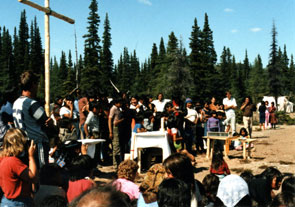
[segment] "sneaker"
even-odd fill
[[[235,150],[240,151],[243,149],[241,145],[239,147],[238,145],[235,149]]]

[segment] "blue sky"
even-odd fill
[[[269,53],[271,41],[271,31],[274,20],[278,33],[277,40],[280,47],[286,44],[288,55],[295,54],[295,0],[98,0],[98,12],[101,19],[101,23],[99,29],[100,37],[102,36],[105,14],[108,13],[111,26],[112,42],[112,50],[115,63],[126,46],[131,53],[135,48],[140,61],[143,62],[150,55],[153,43],[159,44],[161,36],[167,44],[169,34],[173,30],[178,39],[182,39],[184,47],[190,52],[189,45],[189,39],[194,19],[197,18],[199,27],[203,28],[204,14],[207,13],[209,17],[209,23],[213,32],[214,44],[218,57],[218,61],[224,46],[229,47],[236,58],[237,62],[244,60],[246,48],[250,62],[253,63],[256,56],[260,54],[263,60],[264,67],[268,62]],[[75,19],[75,26],[62,21],[53,17],[50,18],[51,34],[51,57],[56,56],[59,58],[62,50],[66,52],[71,49],[73,56],[75,49],[74,28],[76,28],[78,43],[78,53],[83,54],[84,39],[81,37],[87,33],[87,18],[89,15],[89,8],[90,0],[50,0],[50,9]],[[21,3],[16,0],[1,0],[0,9],[0,27],[6,26],[12,35],[15,25],[18,29],[21,11],[25,9],[27,13],[27,22],[30,23],[36,15],[43,40],[44,40],[44,14],[39,11]],[[44,6],[44,0],[32,0],[34,2]]]

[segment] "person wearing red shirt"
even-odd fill
[[[32,183],[37,183],[38,179],[38,173],[34,157],[34,153],[37,148],[32,139],[30,146],[28,150],[28,159],[29,165],[26,165],[21,159],[26,159],[27,155],[25,152],[26,148],[25,148],[27,140],[23,131],[19,129],[12,128],[8,130],[4,138],[3,145],[3,150],[1,155],[0,168],[0,185],[4,194],[1,201],[1,206],[33,206],[33,200],[31,196],[32,190]]]
[[[91,176],[93,167],[92,159],[87,155],[82,155],[73,159],[70,169],[69,168],[70,178],[67,193],[67,199],[69,203],[78,196],[85,191],[95,186],[94,182],[89,178]]]
[[[210,169],[210,173],[213,174],[217,175],[219,178],[220,179],[224,178],[225,176],[230,174],[230,171],[227,164],[224,160],[222,151],[218,150],[216,150],[213,155]]]

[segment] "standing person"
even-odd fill
[[[229,132],[229,128],[231,127],[232,133],[232,135],[235,135],[236,133],[236,121],[235,110],[237,106],[237,104],[235,98],[233,98],[230,91],[227,91],[226,94],[226,98],[223,99],[223,103],[225,112],[226,114],[226,118],[224,122],[224,123],[227,127],[226,132]]]
[[[73,117],[73,110],[74,106],[73,105],[73,101],[72,97],[68,96],[65,99],[64,104],[61,108],[59,113],[61,117],[62,118],[66,118],[64,117],[71,119],[72,121]]]
[[[269,102],[267,101],[265,101],[266,110],[265,113],[265,125],[266,129],[269,128],[270,128],[269,115],[270,117],[269,108]]]
[[[119,131],[119,127],[120,123],[124,121],[124,117],[123,119],[122,116],[120,108],[122,105],[122,100],[120,99],[115,99],[114,102],[114,104],[110,110],[109,118],[108,121],[109,133],[109,137],[112,141],[113,153],[113,166],[116,170],[117,169],[121,161],[120,152]]]
[[[43,128],[49,125],[51,119],[47,117],[43,107],[34,99],[36,97],[38,86],[38,81],[37,77],[32,71],[27,71],[21,74],[21,83],[22,95],[14,102],[13,107],[13,113],[14,123],[16,127],[21,129],[25,131],[29,139],[35,141],[38,158],[35,160],[39,169],[44,165],[48,163],[49,151],[49,140]]]
[[[208,119],[207,124],[207,131],[210,132],[219,132],[220,130],[219,119],[217,117],[216,111],[211,111],[211,117]]]
[[[1,201],[1,206],[20,206],[29,207],[34,205],[31,195],[32,193],[31,187],[33,183],[37,183],[38,179],[38,172],[34,158],[34,154],[36,147],[32,139],[29,149],[26,149],[27,141],[25,134],[22,130],[13,128],[8,130],[4,138],[3,149],[1,156],[0,169],[0,185],[2,190],[4,194]],[[25,162],[21,160],[28,160],[28,165],[24,163]]]
[[[80,135],[80,136],[83,140],[85,136],[84,128],[84,124],[86,120],[86,117],[83,111],[84,107],[88,104],[88,100],[86,95],[84,96],[83,97],[79,99],[78,103],[79,115],[79,125],[81,134]]]
[[[256,111],[256,107],[254,103],[253,105],[251,98],[249,97],[250,96],[246,97],[244,102],[240,108],[243,112],[243,120],[244,126],[248,131],[248,133],[251,139],[252,136],[252,132],[253,118],[253,112]]]
[[[52,114],[54,118],[53,121],[54,119],[54,124],[57,126],[58,123],[61,118],[60,115],[60,110],[62,106],[63,99],[59,96],[58,95],[55,99],[54,106],[52,112]]]
[[[156,113],[154,125],[154,130],[159,130],[161,121],[160,122],[162,115],[162,114],[164,111],[164,109],[165,105],[168,101],[164,99],[164,97],[163,93],[159,93],[157,97],[159,99],[152,101],[152,105],[153,104],[155,105],[155,109]]]
[[[184,111],[184,118],[185,126],[184,131],[186,148],[189,153],[192,153],[192,145],[195,138],[196,125],[198,120],[198,115],[197,111],[193,109],[192,100],[189,98],[187,98],[185,102],[185,106],[186,108]],[[197,143],[200,143],[196,145],[199,146],[200,146],[202,151],[203,149],[202,140],[196,140]]]
[[[212,111],[217,111],[218,109],[218,105],[216,103],[216,98],[214,97],[211,98],[211,104],[210,102],[209,109]]]
[[[265,102],[263,101],[261,101],[261,104],[258,110],[259,112],[259,126],[260,130],[262,125],[263,129],[264,131],[265,129],[265,125],[266,113],[266,109]]]
[[[275,112],[276,112],[276,107],[274,106],[274,102],[271,102],[271,106],[268,108],[270,116],[268,117],[270,117],[269,122],[270,120],[271,127],[272,129],[276,129],[277,120]]]

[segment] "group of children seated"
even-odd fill
[[[55,206],[63,207],[68,206],[79,207],[102,206],[136,206],[140,207],[151,206],[167,207],[174,206],[271,206],[295,206],[295,176],[284,176],[279,170],[273,167],[269,167],[260,174],[255,176],[249,171],[243,172],[240,176],[231,174],[228,166],[224,160],[222,152],[216,150],[213,156],[209,174],[205,176],[202,182],[195,179],[194,174],[195,169],[186,153],[173,153],[161,163],[151,166],[141,182],[136,183],[138,166],[136,162],[131,160],[125,160],[119,166],[116,179],[107,184],[99,185],[92,179],[96,168],[91,158],[87,155],[76,155],[69,162],[66,170],[55,164],[43,165],[39,172],[35,163],[34,155],[36,147],[33,142],[28,143],[25,135],[20,129],[10,129],[5,136],[0,161],[0,184],[3,194],[1,201],[1,206],[40,206],[44,207]],[[273,190],[278,190],[282,184],[281,192],[275,196]]]

